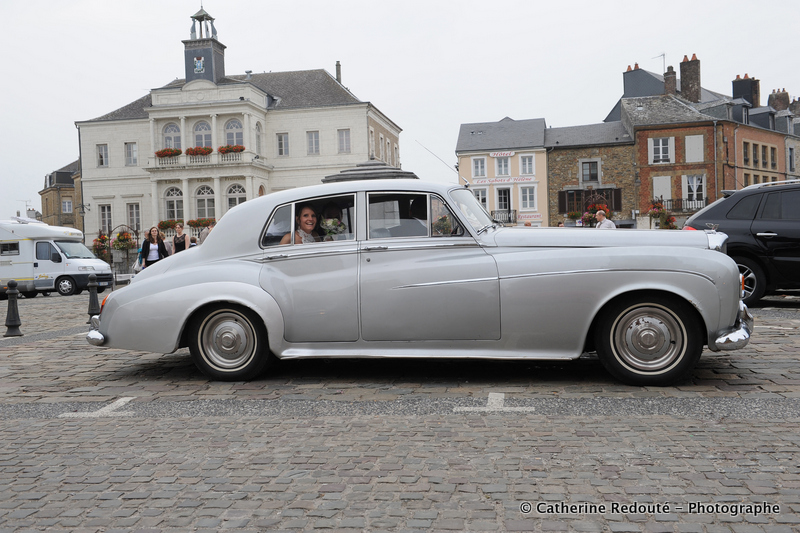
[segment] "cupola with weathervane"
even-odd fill
[[[193,19],[190,39],[182,41],[185,47],[185,78],[187,83],[196,80],[207,80],[216,83],[225,76],[224,63],[224,51],[226,47],[217,40],[217,32],[214,26],[214,19],[201,6],[200,10],[190,18]]]

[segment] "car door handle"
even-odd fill
[[[267,256],[266,259],[269,260],[279,259],[283,259],[288,257],[288,255],[284,254],[279,254],[277,255]]]
[[[776,233],[768,232],[766,233],[756,233],[757,237],[769,238],[776,237],[779,235]]]
[[[380,245],[382,246],[369,246],[364,248],[365,251],[371,251],[388,250],[389,247],[385,245]]]

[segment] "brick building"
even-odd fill
[[[44,187],[39,193],[41,197],[42,209],[42,221],[51,225],[72,227],[83,231],[82,219],[78,214],[81,208],[81,200],[79,186],[74,182],[79,175],[79,161],[76,160],[68,165],[45,176]]]

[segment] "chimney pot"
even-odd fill
[[[737,74],[735,79],[738,80],[742,79],[741,78],[740,75]]]
[[[337,59],[335,67],[336,71],[336,80],[340,85],[342,81],[341,72],[341,64]]]
[[[692,62],[693,61],[697,60],[696,54],[693,54],[692,58]]]
[[[630,65],[628,65],[627,68],[626,72],[630,72],[632,69]]]
[[[747,73],[745,73],[744,78],[745,79],[749,79],[749,77]]]
[[[683,62],[687,62],[689,61],[687,55],[684,55],[684,57],[682,61]]]
[[[634,69],[634,70],[638,70],[639,68],[638,61],[636,64],[635,62]]]

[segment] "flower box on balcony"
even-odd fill
[[[214,150],[209,147],[193,147],[186,150],[186,154],[189,156],[206,156],[210,154]]]
[[[178,156],[182,154],[182,149],[164,148],[166,149],[159,150],[155,152],[156,157],[161,158],[174,157]]]
[[[187,225],[193,228],[205,228],[216,222],[214,218],[201,218],[199,219],[193,219],[187,221]]]
[[[227,145],[218,147],[218,152],[222,154],[234,153],[243,152],[245,149],[245,147],[241,145]]]

